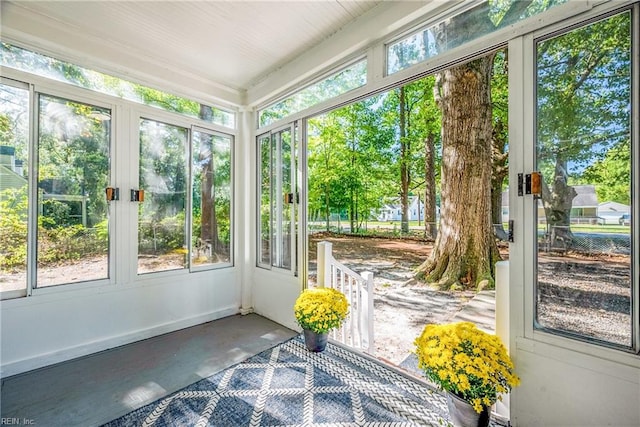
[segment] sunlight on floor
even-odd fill
[[[153,401],[167,394],[167,390],[166,390],[155,382],[148,382],[146,384],[131,390],[126,394],[122,400],[122,403],[133,410],[141,406],[141,404],[145,404]]]

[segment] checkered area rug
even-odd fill
[[[426,384],[414,380],[372,360],[330,343],[323,353],[314,353],[307,350],[301,337],[297,337],[245,361],[109,423],[104,426],[215,426],[228,427],[251,426],[370,426],[375,427],[444,426],[448,424],[446,399]]]

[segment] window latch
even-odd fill
[[[106,200],[109,201],[115,201],[119,200],[119,188],[115,187],[106,187],[105,190],[106,196]]]
[[[144,190],[139,190],[131,189],[131,201],[134,202],[143,202],[144,200]]]
[[[521,173],[518,174],[518,196],[528,195],[532,195],[536,198],[540,198],[542,194],[542,177],[540,172],[534,172],[525,175]]]

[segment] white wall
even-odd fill
[[[129,284],[119,284],[73,290],[74,285],[65,285],[70,290],[31,297],[2,301],[0,308],[2,346],[0,351],[1,373],[3,377],[176,330],[237,313],[240,306],[240,289],[235,268],[195,273],[180,272],[172,273],[161,273],[162,277],[148,278]]]
[[[255,268],[252,283],[252,290],[254,310],[256,313],[268,318],[289,328],[295,330],[301,330],[296,322],[293,309],[296,300],[301,291],[301,287],[297,277],[295,277],[289,272],[272,271]]]
[[[558,347],[518,338],[515,361],[522,385],[514,390],[511,397],[511,421],[513,426],[640,426],[640,367],[617,363],[590,355],[572,352],[558,351]]]

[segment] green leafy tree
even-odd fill
[[[580,169],[587,167],[614,146],[619,146],[628,140],[630,125],[630,64],[631,20],[628,12],[580,28],[538,44],[537,57],[538,82],[537,86],[538,100],[537,111],[538,161],[544,177],[542,198],[547,223],[558,230],[557,237],[568,240],[572,238],[569,226],[572,203],[577,191],[570,185],[570,179],[579,177]]]
[[[328,229],[331,213],[347,212],[352,232],[358,232],[375,211],[380,208],[392,185],[389,168],[389,162],[392,155],[394,128],[387,123],[385,96],[381,95],[333,111],[310,121],[309,144],[309,196],[310,212],[321,212]]]
[[[585,169],[578,181],[585,184],[595,183],[598,200],[603,201],[613,201],[627,205],[631,204],[631,196],[629,183],[631,182],[631,152],[630,141],[627,139],[609,149],[605,155],[604,159],[597,161]]]

